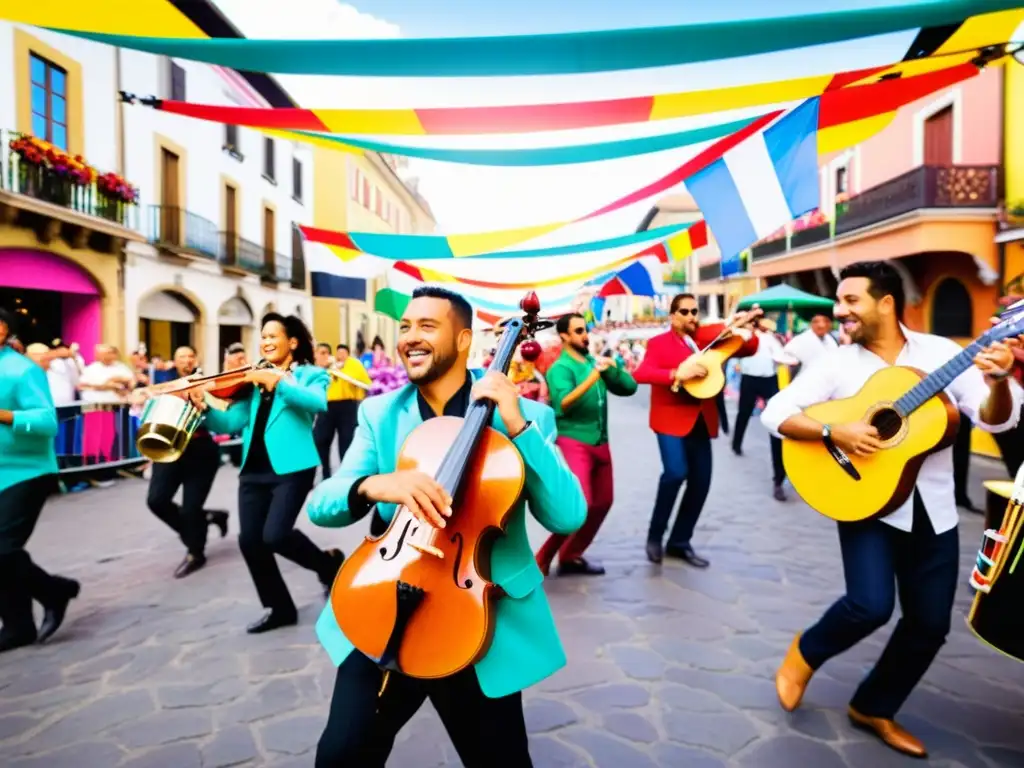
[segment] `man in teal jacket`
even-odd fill
[[[520,397],[514,384],[498,371],[476,376],[466,368],[472,340],[472,309],[463,296],[425,285],[415,291],[400,323],[398,350],[411,382],[404,388],[363,401],[354,438],[338,473],[315,489],[307,509],[313,523],[334,528],[355,523],[376,507],[378,528],[392,519],[398,505],[405,507],[424,523],[442,528],[452,500],[431,476],[414,470],[395,470],[398,454],[408,434],[423,421],[438,415],[463,417],[472,399],[487,398],[497,404],[492,426],[510,436],[525,466],[525,489],[491,555],[491,579],[506,592],[498,602],[494,634],[488,651],[476,665],[448,678],[418,680],[392,672],[382,693],[383,674],[376,662],[356,650],[340,630],[329,602],[318,623],[318,636],[338,669],[328,722],[318,747],[316,768],[345,766],[384,767],[397,733],[427,698],[431,698],[466,768],[531,767],[520,691],[554,673],[565,664],[565,657],[542,586],[543,577],[534,560],[527,537],[525,508],[549,531],[568,534],[582,526],[587,510],[580,486],[555,445],[555,420],[550,407]]]
[[[58,423],[46,376],[42,368],[7,345],[13,320],[10,314],[0,308],[0,622],[0,653],[50,638],[62,624],[69,601],[78,595],[80,585],[72,580],[50,575],[33,563],[25,548],[37,522],[46,499],[56,487],[57,467],[54,444]],[[37,631],[32,612],[33,598],[44,606],[44,622]]]

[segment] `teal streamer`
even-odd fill
[[[529,167],[587,163],[642,155],[701,143],[718,139],[744,128],[760,117],[740,120],[657,136],[633,138],[573,146],[537,148],[493,149],[427,148],[372,141],[345,135],[300,130],[292,133],[348,145],[369,151],[432,160],[471,165],[514,167]]]
[[[384,259],[415,261],[460,258],[485,259],[518,258],[534,258],[577,254],[608,249],[664,239],[690,227],[693,222],[684,222],[620,236],[587,242],[540,248],[500,251],[468,257],[454,257],[445,236],[390,234],[383,234],[364,232],[353,232],[348,235],[361,252]]]
[[[973,15],[1018,8],[1021,0],[906,0],[898,4],[775,18],[751,18],[663,27],[513,36],[407,39],[277,40],[223,39],[181,39],[78,32],[58,29],[54,31],[128,49],[208,63],[246,71],[286,74],[404,77],[464,77],[572,74],[652,68],[760,54],[930,27],[952,26]]]

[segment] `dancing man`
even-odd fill
[[[331,476],[330,448],[337,435],[339,463],[343,458],[351,443],[356,426],[358,406],[372,385],[371,379],[363,366],[356,357],[352,356],[347,345],[339,344],[332,359],[330,345],[321,343],[317,345],[317,364],[324,368],[332,377],[327,392],[327,411],[317,416],[315,427],[315,437],[322,464],[323,480]]]
[[[437,287],[417,287],[400,323],[397,349],[411,384],[363,402],[355,437],[338,474],[318,486],[307,509],[314,524],[331,527],[350,525],[368,515],[375,504],[381,522],[391,519],[401,504],[425,524],[442,528],[452,500],[431,476],[415,470],[395,470],[401,444],[415,426],[438,415],[463,417],[472,399],[485,398],[497,403],[492,427],[508,434],[524,461],[526,481],[523,496],[512,513],[506,535],[498,539],[492,552],[491,576],[506,594],[498,601],[493,641],[479,663],[445,679],[421,680],[391,672],[382,693],[383,672],[374,661],[355,649],[341,632],[329,603],[318,624],[318,635],[338,669],[328,722],[318,745],[316,768],[344,766],[383,768],[399,731],[429,697],[467,768],[529,768],[531,764],[520,691],[554,673],[566,662],[526,534],[526,508],[550,531],[569,535],[583,524],[587,508],[579,485],[555,446],[555,420],[550,407],[520,397],[508,377],[493,371],[482,375],[466,370],[472,341],[472,309],[464,297]]]
[[[648,559],[653,563],[661,563],[664,556],[681,559],[694,567],[707,568],[709,561],[697,555],[691,544],[691,539],[708,494],[712,472],[712,456],[711,439],[717,437],[719,413],[714,399],[697,400],[683,390],[672,392],[672,385],[691,379],[704,378],[708,372],[694,355],[727,330],[724,324],[700,325],[698,302],[692,294],[684,293],[673,297],[670,307],[670,330],[650,339],[643,361],[634,373],[637,383],[651,385],[650,427],[656,434],[663,467],[650,524],[646,549]],[[663,539],[679,490],[685,481],[686,486],[667,545],[663,549]],[[762,312],[755,310],[738,314],[728,326],[731,331],[748,325]],[[753,335],[734,356],[745,357],[754,354],[759,346],[757,336]]]
[[[80,588],[78,581],[49,574],[33,562],[25,548],[39,518],[46,499],[57,487],[57,464],[54,445],[58,427],[56,412],[44,369],[7,344],[13,322],[11,315],[0,307],[0,623],[0,653],[46,640],[60,628],[71,600],[78,596]],[[38,601],[44,608],[43,622],[37,630],[33,614],[32,600]]]
[[[894,717],[931,664],[949,632],[960,563],[951,446],[927,457],[921,465],[913,495],[902,507],[881,519],[837,524],[847,591],[816,623],[794,639],[776,676],[777,691],[782,707],[790,712],[797,707],[814,672],[830,659],[848,649],[888,622],[898,593],[902,615],[880,659],[855,692],[847,713],[852,723],[873,733],[894,750],[919,757],[927,755],[923,743],[894,722]],[[866,423],[821,424],[801,412],[812,404],[854,396],[874,373],[889,365],[906,366],[932,373],[963,350],[950,339],[909,331],[901,322],[906,297],[899,273],[886,262],[865,262],[846,267],[840,274],[836,315],[853,343],[838,347],[804,371],[768,403],[761,420],[772,433],[791,440],[829,441],[851,456],[869,456],[882,447],[877,429]],[[952,382],[946,390],[954,404],[985,431],[1006,431],[1016,425],[1022,401],[1021,389],[1009,378],[1014,358],[1010,346],[998,342],[978,353],[974,366]]]
[[[249,396],[236,399],[225,411],[208,408],[203,396],[192,389],[187,395],[205,414],[204,425],[213,432],[224,434],[243,433],[243,455],[238,492],[240,547],[262,605],[269,610],[263,618],[248,626],[248,633],[261,633],[297,623],[297,610],[274,557],[276,553],[317,574],[326,593],[344,557],[338,550],[323,551],[293,525],[313,484],[319,459],[313,437],[314,415],[326,411],[327,372],[313,364],[313,345],[309,331],[299,318],[271,313],[262,318],[261,355],[269,366],[248,372],[247,380],[255,385]]]
[[[556,442],[570,468],[579,480],[588,505],[587,520],[581,529],[571,536],[552,534],[537,552],[537,564],[546,576],[556,552],[559,558],[558,575],[580,574],[587,575],[604,575],[605,569],[583,557],[613,504],[613,481],[611,455],[608,437],[607,392],[622,396],[634,395],[638,383],[616,361],[613,350],[609,348],[609,354],[595,357],[590,354],[586,321],[582,314],[562,315],[555,324],[562,343],[562,353],[547,371],[546,376],[552,407],[555,413],[558,436]]]
[[[202,568],[206,563],[205,551],[208,525],[215,525],[220,531],[222,539],[227,535],[229,515],[226,510],[205,510],[204,505],[208,497],[221,462],[219,449],[208,429],[201,425],[195,431],[185,450],[177,460],[167,463],[153,462],[147,504],[151,512],[178,534],[186,549],[186,555],[174,572],[174,578],[183,578]],[[195,374],[197,366],[196,352],[190,347],[183,346],[174,351],[173,364],[177,377],[186,377]],[[181,507],[172,500],[180,487],[182,491]],[[149,400],[141,416],[144,422],[154,400]]]

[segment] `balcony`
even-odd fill
[[[852,233],[915,211],[942,209],[996,209],[998,202],[998,166],[955,166],[921,166],[856,195],[837,208],[834,219],[822,221],[820,215],[814,225],[800,229],[791,228],[787,233],[755,245],[751,250],[751,257],[754,262],[774,257],[797,249],[830,242],[835,238]]]
[[[101,174],[78,156],[74,157],[32,136],[0,130],[0,218],[7,223],[34,229],[41,244],[46,244],[61,236],[73,248],[89,247],[97,251],[113,253],[121,249],[120,241],[143,238],[138,232],[138,209],[134,202],[139,192],[127,182],[113,174]]]
[[[187,255],[220,261],[219,235],[216,224],[205,218],[177,206],[159,205],[150,205],[148,212],[148,236],[149,242],[166,251],[170,251],[176,255]]]

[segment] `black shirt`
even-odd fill
[[[275,391],[266,392],[255,388],[251,397],[259,397],[260,401],[255,419],[252,428],[249,448],[244,465],[240,474],[244,475],[263,474],[274,474],[267,450],[265,440],[265,433],[269,417],[274,401]]]
[[[445,404],[441,415],[464,418],[469,406],[473,380],[467,370],[466,380],[460,388]],[[351,487],[348,500],[349,512],[353,519],[358,520],[369,512],[375,503],[359,493],[359,488],[367,476],[358,479]],[[417,389],[417,403],[420,415],[424,422],[437,416],[420,391]],[[382,522],[375,519],[375,523]]]

